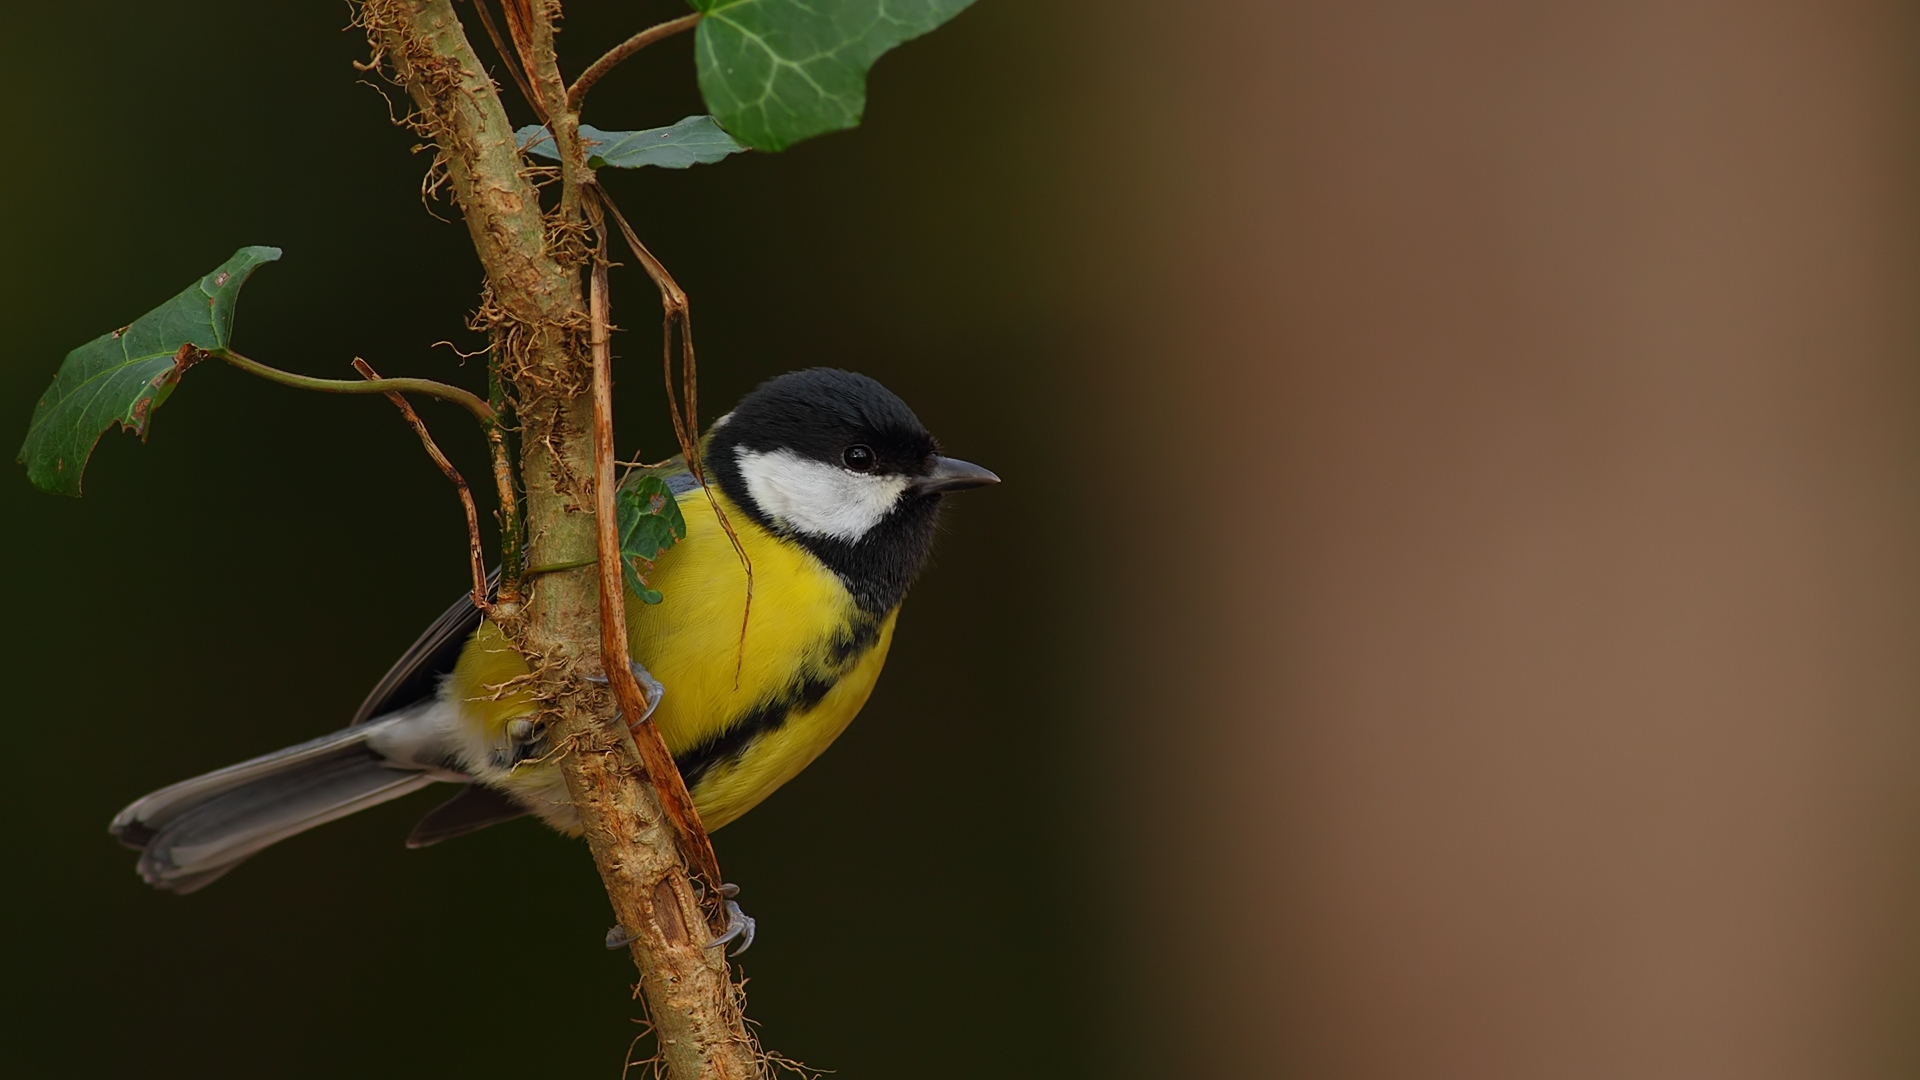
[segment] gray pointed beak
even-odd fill
[[[933,469],[930,474],[915,479],[910,487],[918,494],[936,494],[996,484],[1000,482],[1000,478],[989,470],[962,460],[942,456],[935,458]]]

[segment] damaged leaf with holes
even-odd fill
[[[615,496],[622,568],[628,589],[646,604],[660,604],[663,595],[650,587],[648,580],[659,554],[685,538],[687,527],[674,495],[660,476],[642,475],[623,486]]]
[[[122,329],[103,335],[69,353],[35,408],[28,433],[17,460],[26,465],[29,479],[43,490],[78,497],[84,468],[100,437],[115,423],[145,440],[153,411],[165,402],[186,370],[204,354],[224,352],[230,341],[238,292],[255,269],[282,256],[279,248],[254,246],[240,249],[230,259],[179,294]]]

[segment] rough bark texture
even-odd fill
[[[583,160],[565,169],[565,195],[553,215],[544,214],[496,89],[470,45],[450,0],[368,0],[361,12],[371,42],[415,103],[409,123],[439,151],[428,184],[449,189],[463,212],[488,282],[479,320],[491,331],[501,367],[517,398],[528,543],[528,567],[579,564],[596,556],[589,318],[578,272],[587,251],[577,198]],[[626,728],[612,721],[612,698],[580,676],[601,672],[598,586],[592,565],[529,577],[524,605],[497,604],[495,617],[534,667],[533,688],[565,753],[560,762],[620,926],[633,936],[631,949],[668,1073],[677,1080],[758,1077],[761,1069],[722,950],[705,947],[712,934]],[[562,153],[576,142],[577,119],[568,108],[552,52],[552,6],[534,9],[534,92],[545,100]]]

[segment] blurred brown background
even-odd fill
[[[1894,1077],[1920,1068],[1920,524],[1919,243],[1920,21],[1912,5],[1839,2],[1031,4],[985,1],[878,66],[864,129],[710,168],[612,177],[615,195],[694,296],[709,417],[766,374],[829,362],[882,377],[959,453],[1001,471],[1002,489],[957,501],[874,703],[832,753],[717,843],[763,934],[743,964],[768,1044],[843,1076]],[[205,368],[160,413],[149,445],[109,434],[77,503],[0,482],[0,543],[14,597],[0,640],[11,680],[7,1073],[24,1076],[616,1075],[630,1025],[627,960],[598,948],[607,909],[583,850],[525,823],[420,853],[398,844],[420,805],[390,806],[292,841],[189,899],[148,892],[103,828],[117,807],[154,786],[331,729],[463,580],[456,504],[384,402],[315,399]],[[463,232],[420,204],[421,159],[348,63],[365,53],[341,5],[11,5],[0,277],[0,430],[19,433],[64,350],[145,311],[246,242],[284,245],[241,305],[241,347],[286,367],[341,375],[347,359],[477,383],[453,354],[478,278]],[[658,47],[604,83],[588,119],[610,129],[666,123],[699,109],[685,40]],[[664,453],[645,281],[622,272],[624,436],[636,451]],[[573,68],[674,5],[574,2],[563,45]],[[470,468],[479,459],[456,413],[427,416]]]

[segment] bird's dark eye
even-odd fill
[[[862,443],[848,447],[843,454],[843,463],[849,469],[856,472],[869,472],[875,467],[876,460],[873,450]]]

